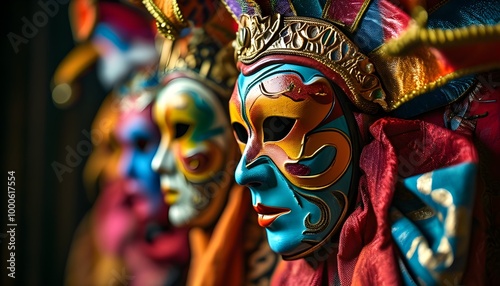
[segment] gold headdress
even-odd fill
[[[485,6],[483,11],[474,11],[475,18],[463,12],[468,7],[457,7],[444,4],[440,7],[429,7],[433,17],[427,24],[427,12],[418,6],[412,8],[414,21],[406,11],[388,1],[364,1],[353,3],[331,0],[322,5],[313,1],[241,1],[225,0],[226,6],[239,21],[240,26],[235,43],[237,62],[245,66],[262,65],[295,57],[312,60],[306,63],[322,71],[339,85],[358,109],[368,113],[374,113],[381,109],[390,113],[416,97],[425,96],[425,104],[419,103],[418,111],[412,111],[404,115],[411,116],[454,100],[465,92],[472,81],[462,80],[467,75],[500,67],[500,55],[486,52],[500,48],[500,24],[496,23],[500,17],[500,9],[486,1],[480,1]],[[483,13],[484,19],[477,15]]]
[[[167,2],[171,5],[166,5],[165,2],[158,2],[162,5],[158,5],[152,0],[142,0],[143,4],[156,21],[156,25],[159,32],[169,40],[173,40],[179,36],[181,30],[188,27],[188,22],[184,18],[181,10],[177,1],[176,0]]]
[[[160,33],[165,37],[162,48],[159,68],[161,74],[166,75],[165,80],[182,75],[189,76],[202,82],[216,92],[220,97],[229,99],[233,89],[238,73],[234,59],[234,49],[231,44],[235,36],[237,24],[228,11],[222,6],[216,9],[215,2],[207,2],[202,8],[194,2],[183,2],[181,6],[175,1],[163,1],[143,0],[143,4],[154,17]],[[191,16],[187,19],[182,14]]]
[[[242,15],[240,19],[240,26],[235,43],[238,61],[245,64],[250,64],[267,55],[277,54],[286,55],[297,55],[309,58],[321,63],[335,72],[345,81],[347,88],[351,91],[350,96],[352,101],[361,109],[367,112],[374,112],[377,108],[376,104],[386,108],[385,95],[374,67],[367,56],[360,52],[359,48],[346,36],[339,29],[327,22],[315,19],[302,17],[283,17],[279,14],[265,17]]]
[[[332,72],[333,79],[342,87],[350,99],[362,112],[375,113],[381,108],[387,112],[393,111],[416,98],[423,96],[424,105],[420,101],[415,111],[405,107],[406,116],[411,116],[448,103],[462,95],[473,84],[468,75],[500,67],[500,54],[490,52],[500,49],[500,7],[490,1],[477,0],[473,4],[462,1],[440,1],[436,4],[429,4],[426,11],[414,1],[398,1],[399,6],[388,0],[372,1],[368,0],[351,2],[331,0],[325,2],[300,0],[291,1],[223,0],[223,4],[239,23],[239,32],[235,42],[237,62],[246,65],[254,65],[258,60],[270,55],[274,57],[287,56],[298,56],[312,61]],[[150,8],[160,26],[171,27],[164,33],[168,37],[174,37],[186,24],[186,19],[179,16],[196,14],[197,1],[189,1],[179,6],[176,1],[164,0],[144,0],[145,5]],[[217,1],[208,1],[203,15],[216,12]],[[195,25],[206,21],[206,17],[196,17]]]
[[[162,58],[160,64],[161,73],[165,75],[167,80],[173,77],[177,77],[181,75],[187,76],[196,79],[205,84],[217,93],[221,97],[229,99],[233,89],[238,74],[234,60],[234,50],[231,45],[227,45],[223,46],[207,34],[206,30],[199,28],[194,28],[188,36],[172,41],[166,40],[162,52]]]

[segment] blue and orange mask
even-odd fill
[[[236,169],[236,181],[240,184],[248,186],[251,191],[253,207],[258,214],[259,225],[266,228],[271,248],[286,259],[293,259],[304,256],[321,246],[337,232],[346,215],[353,194],[351,181],[353,173],[353,136],[358,132],[349,128],[350,114],[346,114],[341,100],[342,92],[319,71],[308,67],[292,64],[272,64],[251,74],[241,74],[230,102],[230,112],[233,128],[242,153],[242,157]]]

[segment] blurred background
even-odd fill
[[[29,1],[6,1],[2,10],[2,86],[6,86],[1,105],[2,138],[1,142],[3,182],[0,211],[1,285],[62,285],[67,256],[74,230],[93,202],[83,188],[82,171],[88,156],[87,152],[77,152],[80,143],[80,151],[90,140],[83,133],[91,130],[90,126],[100,104],[108,92],[100,85],[93,67],[81,78],[81,98],[72,106],[63,110],[56,107],[51,98],[50,82],[55,69],[60,62],[74,46],[68,15],[68,0],[33,0]],[[16,189],[16,219],[15,248],[16,268],[15,279],[8,277],[7,260],[9,255],[7,229],[7,171],[15,171]],[[57,4],[58,10],[50,15],[44,12],[39,2],[52,2]],[[75,150],[77,155],[68,165],[68,150]],[[54,167],[59,163],[65,165],[64,172],[56,174]],[[35,30],[29,30],[27,21],[34,25]]]

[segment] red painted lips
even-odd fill
[[[263,205],[259,203],[257,205],[253,207],[258,214],[258,222],[261,227],[267,227],[271,225],[279,216],[289,213],[291,210],[287,208],[271,207]]]

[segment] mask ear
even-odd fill
[[[93,0],[75,0],[70,3],[69,8],[69,16],[72,30],[75,41],[78,42],[84,41],[88,39],[92,33],[96,24],[98,16],[98,12],[97,1]]]

